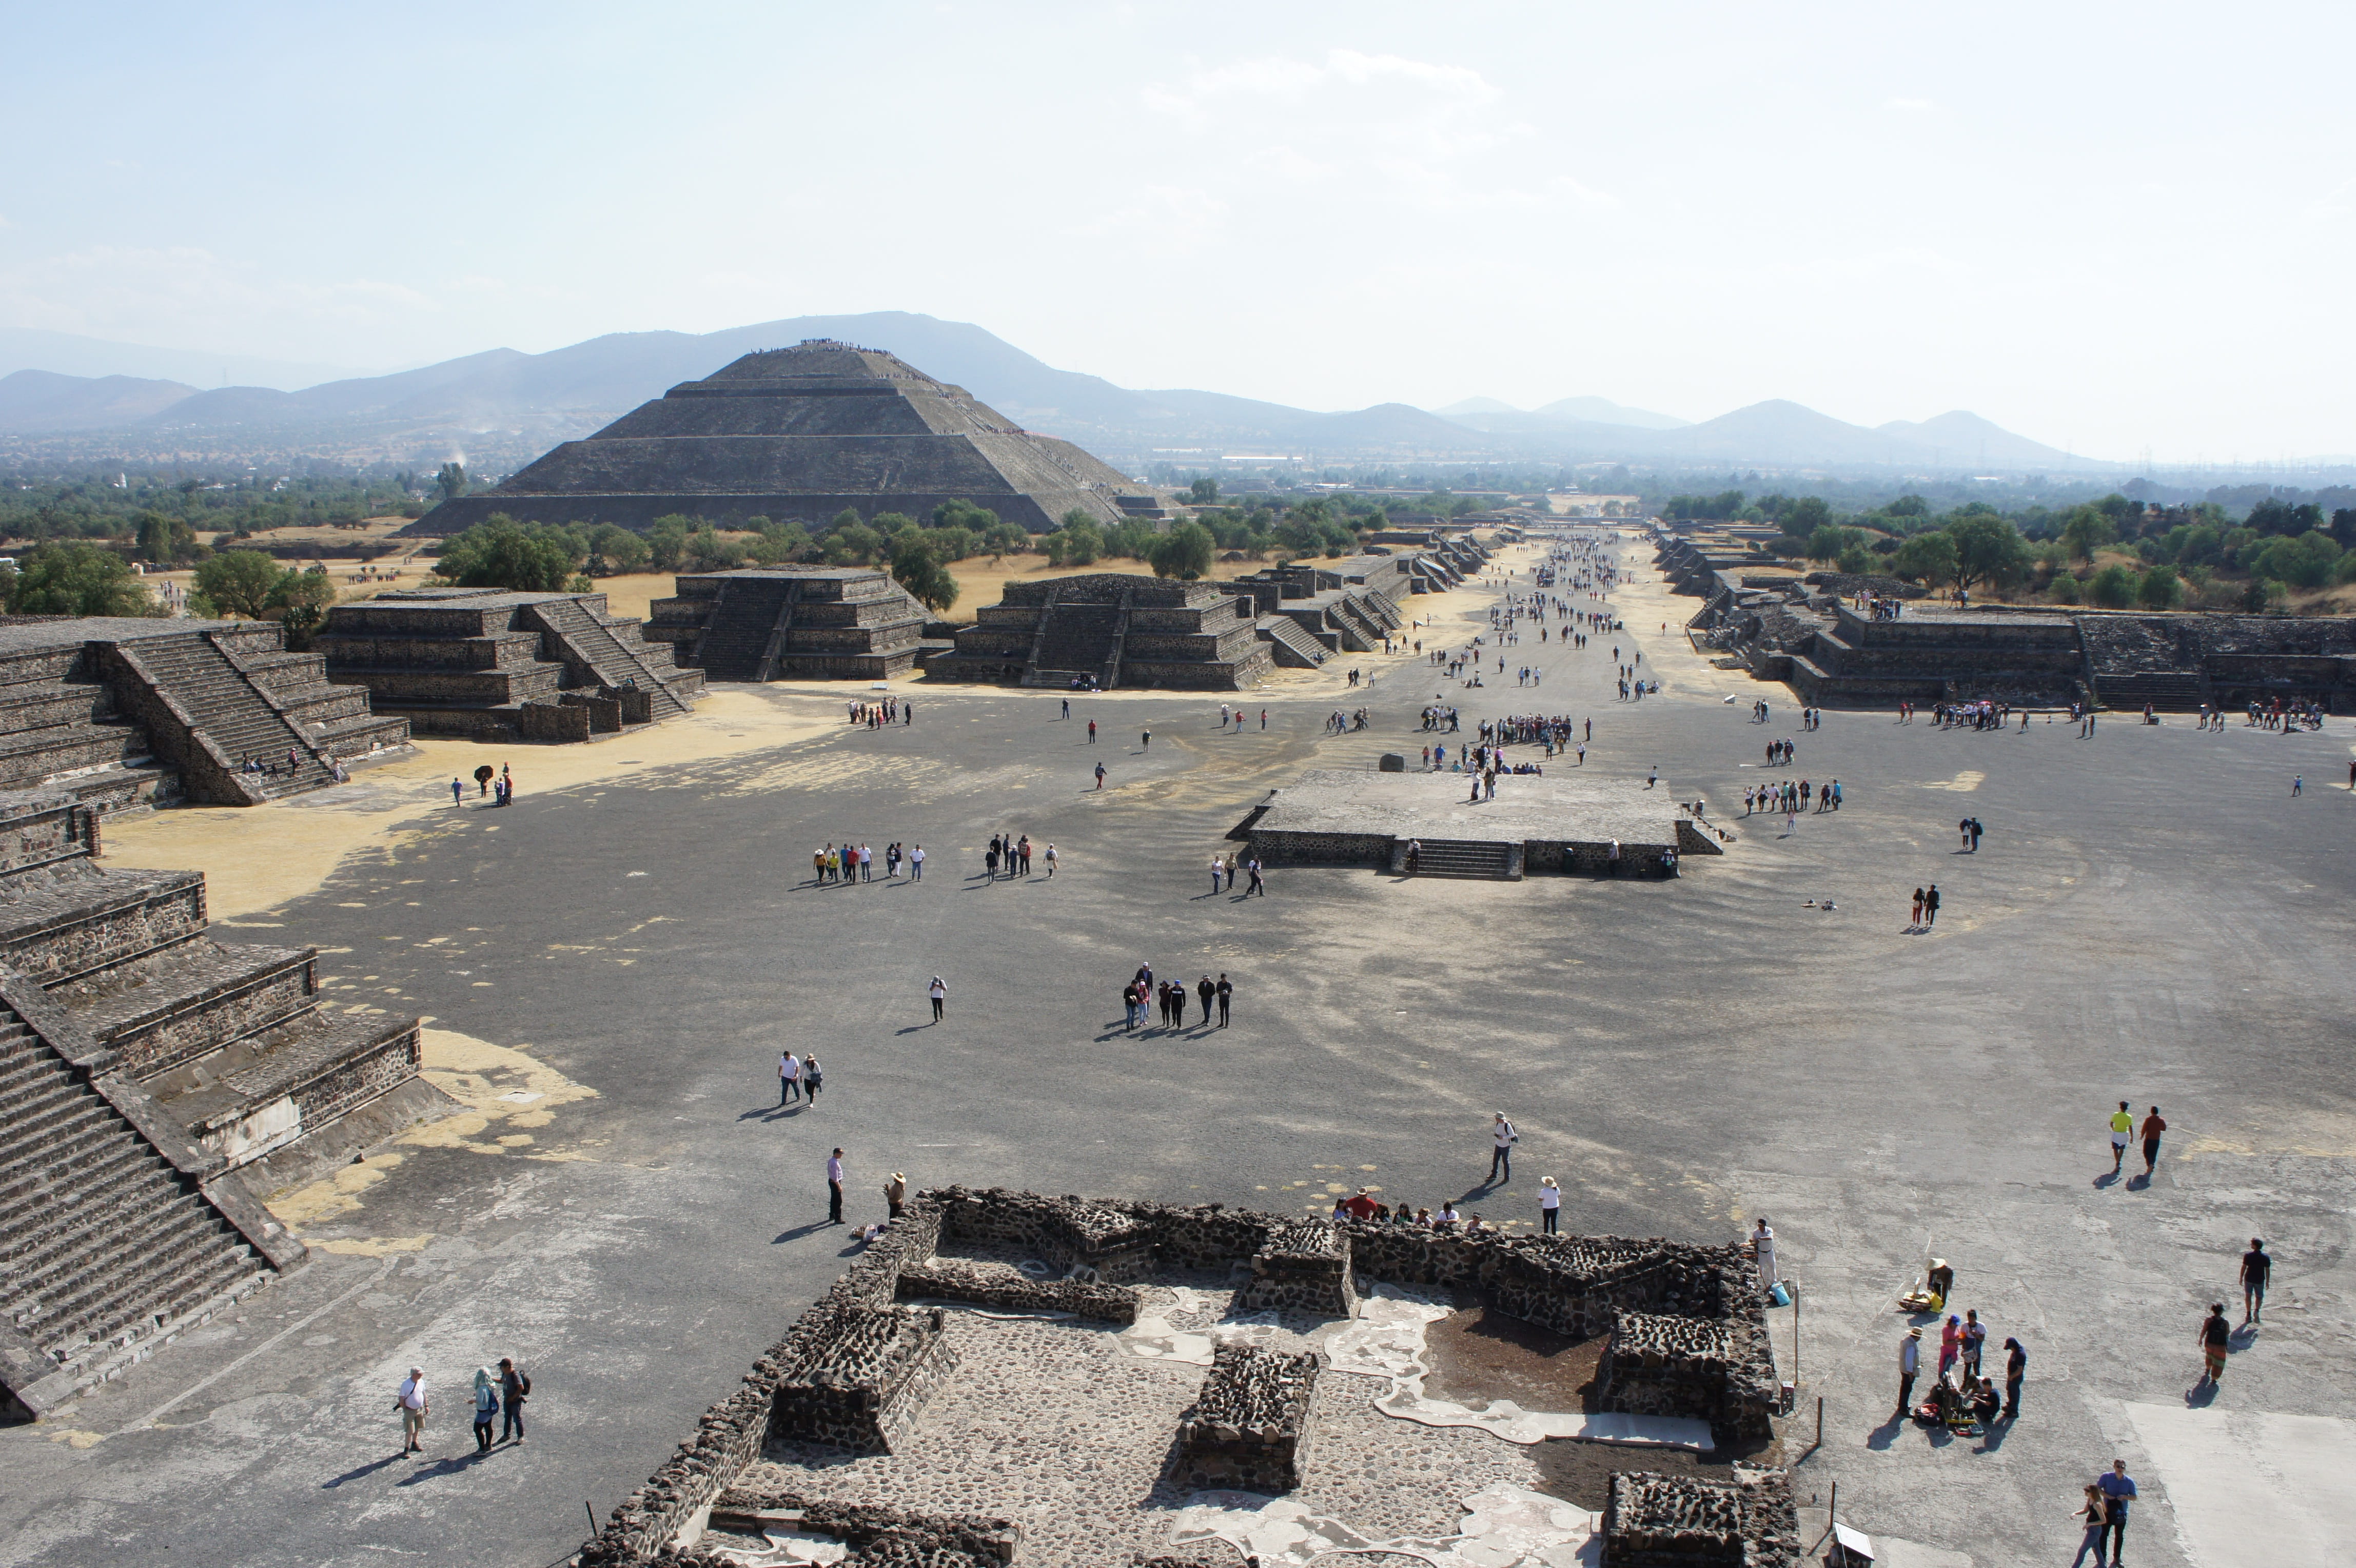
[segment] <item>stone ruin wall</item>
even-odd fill
[[[1787,1477],[1776,1473],[1727,1483],[1657,1473],[1622,1472],[1612,1475],[1604,1514],[1602,1562],[1606,1568],[1797,1568],[1803,1558],[1797,1515]]]
[[[1248,1266],[1276,1242],[1275,1257],[1299,1257],[1300,1220],[1246,1210],[1085,1199],[953,1187],[926,1192],[757,1360],[734,1392],[710,1409],[675,1455],[615,1509],[579,1559],[583,1568],[637,1568],[643,1564],[717,1564],[718,1559],[670,1542],[710,1515],[771,1435],[794,1421],[795,1391],[810,1385],[812,1369],[832,1366],[846,1311],[889,1312],[903,1293],[927,1293],[953,1270],[934,1256],[943,1242],[1022,1249],[1066,1270],[1094,1270],[1102,1287],[1162,1272]],[[1751,1430],[1760,1390],[1777,1389],[1753,1265],[1738,1245],[1705,1246],[1654,1239],[1477,1236],[1351,1221],[1322,1225],[1357,1275],[1479,1295],[1498,1311],[1578,1339],[1611,1333],[1623,1312],[1734,1320],[1726,1354],[1731,1400],[1743,1405],[1737,1430]],[[960,1522],[934,1520],[908,1534],[874,1536],[874,1556],[852,1555],[851,1565],[916,1563],[1009,1562],[948,1542]],[[1036,1282],[1036,1297],[1011,1281],[1001,1285],[1025,1305],[1054,1300],[1062,1282]],[[927,1530],[943,1538],[937,1557],[899,1555]],[[1135,1294],[1061,1298],[1118,1307]],[[841,1505],[780,1503],[844,1514]],[[841,1366],[851,1381],[873,1369]]]
[[[1736,1317],[1699,1318],[1628,1312],[1618,1315],[1596,1375],[1597,1401],[1601,1409],[1636,1414],[1698,1419],[1748,1442],[1772,1437],[1771,1415],[1780,1403],[1781,1390],[1764,1326]]]
[[[1256,1346],[1222,1345],[1214,1351],[1214,1362],[1195,1402],[1181,1416],[1176,1443],[1176,1473],[1193,1489],[1234,1489],[1277,1495],[1300,1486],[1314,1391],[1322,1363],[1316,1352],[1288,1354]]]

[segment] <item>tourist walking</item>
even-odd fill
[[[1200,979],[1196,990],[1202,1011],[1201,1026],[1211,1025],[1213,1008],[1218,989],[1206,972]]]
[[[1901,1378],[1896,1413],[1901,1418],[1910,1412],[1912,1391],[1919,1373],[1922,1331],[1919,1327],[1913,1327],[1901,1338],[1898,1352],[1898,1360]]]
[[[781,1108],[799,1097],[799,1079],[802,1069],[801,1063],[789,1049],[781,1055],[778,1066],[780,1098],[778,1103]]]
[[[2137,1495],[2135,1482],[2127,1475],[2124,1459],[2115,1459],[2111,1472],[2100,1477],[2098,1483],[2108,1508],[2106,1528],[2110,1537],[2113,1564],[2115,1568],[2123,1553],[2125,1531],[2128,1521],[2129,1506]]]
[[[911,882],[922,880],[926,853],[919,843],[912,847],[909,858],[912,868]]]
[[[839,1225],[843,1222],[842,1209],[844,1169],[842,1157],[844,1150],[835,1146],[826,1163],[825,1168],[830,1197],[830,1224]]]
[[[1233,987],[1226,972],[1222,972],[1218,977],[1215,988],[1218,1012],[1218,1026],[1225,1028],[1229,1023]]]
[[[2263,1303],[2270,1275],[2272,1259],[2265,1251],[2263,1239],[2253,1237],[2249,1251],[2244,1254],[2240,1268],[2240,1278],[2244,1294],[2245,1315],[2244,1324],[2262,1322]]]
[[[1510,1184],[1510,1158],[1512,1146],[1518,1139],[1518,1133],[1502,1112],[1494,1112],[1493,1122],[1493,1157],[1488,1179],[1490,1185],[1497,1184],[1501,1176],[1505,1183]]]
[[[478,1454],[487,1452],[493,1444],[493,1424],[500,1407],[498,1390],[488,1367],[478,1367],[474,1376],[474,1404],[473,1425]]]
[[[1541,1178],[1539,1198],[1541,1212],[1542,1235],[1557,1235],[1560,1203],[1560,1191],[1556,1178],[1549,1176]]]
[[[423,1369],[412,1367],[396,1392],[396,1407],[402,1415],[404,1444],[402,1454],[422,1451],[422,1434],[431,1408]]]
[[[1087,725],[1087,744],[1095,744],[1098,736],[1098,725],[1096,721],[1090,720]]]
[[[450,788],[453,797],[454,806],[463,806],[463,786],[461,780],[455,776],[450,782]]]
[[[498,1364],[504,1412],[501,1428],[500,1442],[511,1439],[519,1444],[525,1441],[524,1406],[533,1389],[529,1375],[517,1367],[511,1358],[501,1358]]]
[[[2225,1317],[2222,1304],[2211,1304],[2209,1316],[2201,1324],[2197,1337],[2204,1354],[2204,1372],[2201,1380],[2213,1386],[2222,1380],[2230,1348],[2231,1328]]]
[[[1107,770],[1103,763],[1099,762],[1094,768],[1094,774],[1096,781],[1096,789],[1100,791],[1102,789],[1107,774]]]
[[[1044,857],[1047,876],[1052,879],[1055,873],[1058,856],[1055,845],[1052,842],[1046,844],[1044,851]]]
[[[2020,1391],[2028,1360],[2027,1351],[2015,1337],[2008,1337],[2003,1342],[2007,1356],[2005,1384],[2006,1402],[2002,1414],[2008,1421],[2018,1418],[2019,1412]]]
[[[1927,887],[1924,897],[1924,925],[1926,929],[1934,928],[1941,903],[1941,896],[1934,882]]]
[[[1151,729],[1141,731],[1141,750],[1150,748],[1150,743],[1151,736]]]
[[[2140,1129],[2142,1150],[2146,1164],[2145,1176],[2147,1180],[2154,1176],[2162,1137],[2167,1126],[2157,1105],[2152,1105]]]
[[[1913,891],[1910,929],[1918,929],[1922,928],[1925,896],[1924,890],[1919,887]]]
[[[1256,894],[1265,897],[1267,890],[1263,878],[1261,863],[1255,857],[1248,863],[1248,884],[1247,890],[1247,897]]]
[[[2115,1157],[2114,1175],[2119,1175],[2122,1169],[2125,1152],[2129,1143],[2134,1125],[2128,1101],[2123,1100],[2117,1103],[2117,1110],[2109,1117],[2109,1136]]]
[[[947,989],[941,976],[936,975],[930,981],[928,989],[933,1022],[937,1023],[943,1021]]]
[[[2099,1484],[2090,1483],[2085,1486],[2082,1506],[2074,1516],[2085,1521],[2081,1545],[2070,1568],[2081,1568],[2090,1551],[2094,1553],[2094,1568],[2104,1568],[2104,1545],[2109,1514],[2109,1504]]]
[[[808,1105],[814,1108],[822,1086],[822,1069],[819,1062],[814,1054],[802,1064],[802,1085]]]

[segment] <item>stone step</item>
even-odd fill
[[[1426,876],[1508,880],[1517,876],[1519,846],[1504,842],[1433,840],[1420,840],[1414,875]],[[1393,859],[1394,870],[1408,875],[1406,840],[1395,843]]]

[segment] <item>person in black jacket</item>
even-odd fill
[[[1206,972],[1201,978],[1196,988],[1202,1009],[1201,1024],[1206,1026],[1212,1022],[1212,1011],[1216,993],[1216,986]]]
[[[525,1440],[525,1429],[523,1406],[532,1389],[530,1376],[518,1369],[510,1358],[503,1358],[498,1362],[500,1385],[504,1415],[500,1441],[511,1436],[518,1444]]]

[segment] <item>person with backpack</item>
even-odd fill
[[[501,1434],[501,1442],[510,1436],[518,1444],[524,1442],[525,1429],[523,1406],[532,1389],[531,1380],[509,1358],[501,1358],[498,1363],[501,1401],[505,1412]]]
[[[1488,1181],[1494,1186],[1500,1178],[1501,1171],[1504,1182],[1510,1183],[1510,1160],[1512,1145],[1518,1141],[1518,1133],[1501,1111],[1494,1114],[1493,1124],[1493,1156]]]
[[[493,1444],[492,1427],[500,1408],[499,1391],[487,1368],[477,1368],[474,1380],[474,1408],[473,1427],[479,1454],[487,1452]]]

